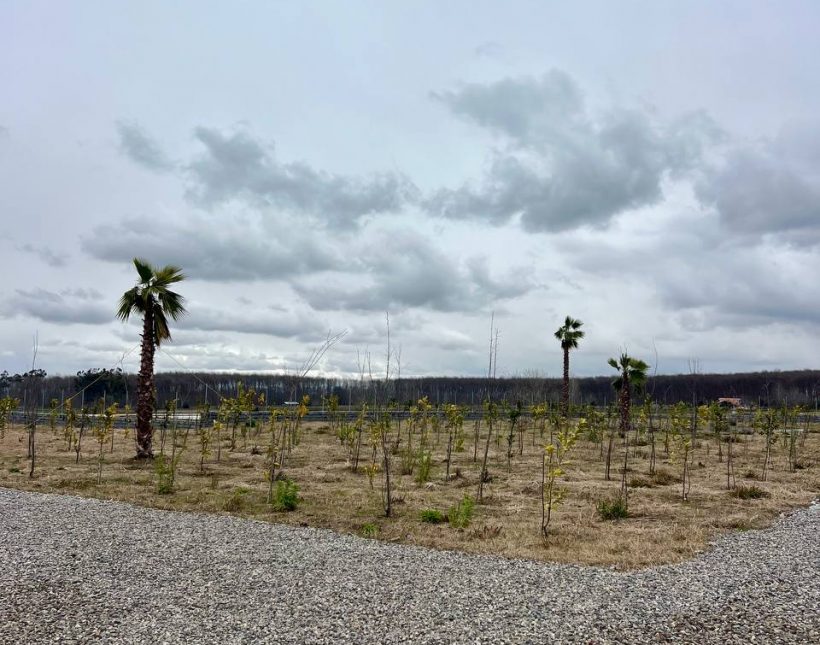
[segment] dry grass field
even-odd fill
[[[372,489],[366,470],[372,451],[365,438],[359,472],[350,471],[346,449],[326,424],[305,423],[300,441],[287,457],[283,473],[299,486],[299,508],[290,512],[274,512],[266,502],[268,487],[264,428],[259,441],[262,450],[252,450],[253,439],[231,452],[226,434],[218,463],[215,444],[200,473],[198,440],[192,429],[178,467],[174,493],[159,494],[153,465],[133,461],[133,432],[116,429],[112,448],[104,446],[101,482],[97,484],[98,446],[91,434],[84,439],[78,464],[75,453],[67,450],[60,428],[53,434],[45,424],[38,427],[36,475],[30,479],[26,434],[21,426],[8,427],[0,444],[0,486],[37,491],[121,500],[154,508],[232,514],[268,521],[325,528],[396,542],[518,558],[599,565],[628,569],[684,560],[702,549],[723,532],[765,527],[781,512],[807,504],[820,494],[820,433],[809,433],[799,450],[799,469],[789,473],[786,448],[780,440],[772,447],[772,465],[766,481],[760,481],[765,441],[761,435],[738,434],[734,449],[737,486],[756,484],[771,496],[744,500],[729,495],[726,482],[726,463],[718,460],[716,439],[711,435],[700,435],[694,453],[689,501],[681,501],[680,464],[666,458],[662,432],[657,435],[657,476],[648,476],[648,446],[636,446],[630,460],[629,518],[613,521],[599,518],[596,502],[618,494],[622,448],[616,441],[611,482],[605,479],[599,444],[580,439],[560,484],[568,489],[564,503],[556,509],[546,543],[540,533],[540,483],[543,446],[532,425],[524,425],[523,455],[516,436],[511,466],[507,466],[505,427],[499,422],[500,438],[490,441],[489,472],[493,480],[486,485],[484,503],[476,504],[470,525],[463,529],[420,521],[421,510],[436,508],[444,513],[467,494],[476,497],[481,456],[473,462],[473,421],[464,423],[464,450],[452,453],[451,480],[445,481],[446,434],[431,434],[433,461],[429,482],[418,484],[411,475],[400,475],[401,452],[392,455],[394,517],[385,519],[382,503],[382,474],[375,473]],[[155,452],[160,453],[161,436],[155,433]]]

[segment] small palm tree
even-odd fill
[[[175,320],[186,313],[183,296],[169,289],[172,284],[182,281],[185,277],[179,267],[169,265],[162,268],[156,268],[143,259],[134,258],[133,262],[139,277],[137,284],[122,295],[116,317],[126,322],[132,313],[142,315],[143,322],[140,369],[138,379],[137,421],[136,426],[137,459],[145,459],[152,458],[152,420],[155,402],[153,377],[155,348],[159,346],[162,341],[171,339],[168,318]]]
[[[620,422],[620,433],[627,433],[631,428],[631,418],[630,414],[631,400],[631,387],[643,385],[647,378],[648,364],[641,360],[630,357],[623,352],[618,360],[612,358],[608,359],[608,365],[619,371],[619,375],[613,382],[613,386],[619,393],[619,404],[621,417]]]
[[[642,360],[633,358],[624,352],[618,360],[612,358],[608,359],[608,364],[619,371],[619,375],[613,382],[613,387],[620,392],[619,398],[620,410],[620,432],[624,438],[624,456],[621,474],[621,483],[620,496],[626,509],[628,507],[628,491],[627,480],[629,445],[629,432],[631,428],[631,418],[630,414],[631,400],[631,390],[633,386],[639,386],[646,382],[649,365]]]
[[[560,341],[563,352],[563,381],[561,407],[561,415],[566,418],[568,416],[569,402],[569,351],[578,347],[578,341],[584,337],[584,332],[580,329],[583,325],[582,321],[567,316],[564,323],[555,333],[555,337]]]

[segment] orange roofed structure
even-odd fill
[[[718,404],[721,406],[737,408],[742,406],[742,402],[741,398],[737,397],[719,397],[718,400]]]

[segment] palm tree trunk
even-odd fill
[[[626,434],[631,430],[631,419],[630,410],[631,406],[630,385],[629,375],[625,372],[622,377],[622,386],[620,394],[621,420],[620,418],[620,433]]]
[[[621,490],[620,495],[624,505],[628,507],[628,496],[627,475],[628,463],[629,441],[629,433],[631,429],[631,418],[630,414],[631,400],[631,396],[629,374],[625,369],[622,379],[623,379],[621,394],[621,429],[624,439],[624,458],[621,475]]]
[[[136,427],[137,459],[149,459],[153,457],[152,448],[152,420],[154,405],[154,387],[153,380],[155,344],[153,311],[150,305],[145,311],[142,339],[140,371],[138,377],[137,423]]]
[[[564,348],[563,353],[563,376],[562,393],[561,414],[564,418],[568,418],[569,396],[569,348]]]

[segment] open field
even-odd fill
[[[630,447],[629,480],[629,518],[616,521],[600,519],[595,503],[618,494],[623,448],[616,434],[611,481],[604,479],[603,444],[580,438],[559,484],[567,489],[564,503],[556,508],[546,543],[540,535],[540,496],[542,440],[535,425],[527,420],[514,435],[512,459],[507,465],[507,423],[499,421],[490,442],[488,468],[491,478],[467,528],[421,522],[420,514],[423,509],[438,509],[444,514],[465,495],[476,496],[486,433],[480,427],[478,461],[474,461],[474,421],[463,423],[463,450],[453,452],[450,481],[445,481],[447,434],[443,424],[429,433],[432,463],[429,481],[419,484],[413,475],[402,474],[402,442],[391,457],[394,517],[384,518],[381,472],[374,472],[372,488],[366,471],[373,453],[365,430],[358,472],[351,472],[347,449],[326,423],[304,423],[298,441],[284,461],[284,474],[299,486],[299,506],[291,512],[274,512],[266,502],[268,487],[265,427],[250,428],[230,451],[230,432],[223,434],[219,462],[215,442],[201,472],[197,430],[190,429],[176,475],[174,493],[159,495],[154,465],[133,461],[133,432],[114,430],[113,453],[108,439],[104,444],[101,480],[98,484],[98,444],[92,435],[84,437],[80,458],[67,450],[61,429],[40,425],[37,431],[37,459],[34,479],[28,476],[26,431],[20,425],[8,427],[0,446],[0,486],[43,492],[60,492],[129,502],[156,508],[233,514],[287,524],[321,527],[397,542],[527,559],[614,566],[626,570],[688,559],[721,533],[767,527],[780,512],[809,503],[820,494],[820,434],[810,431],[798,449],[798,469],[789,473],[788,450],[780,438],[773,444],[767,481],[760,481],[766,439],[758,434],[735,434],[734,463],[737,486],[757,485],[771,496],[758,499],[737,499],[726,490],[726,438],[721,446],[723,461],[719,461],[717,440],[712,434],[699,435],[693,454],[689,500],[681,501],[680,460],[665,454],[663,432],[656,433],[657,474],[649,476],[649,445]],[[159,455],[163,439],[157,430],[154,448]],[[169,430],[162,449],[169,454],[172,443]],[[183,443],[184,430],[177,429],[177,446]]]

